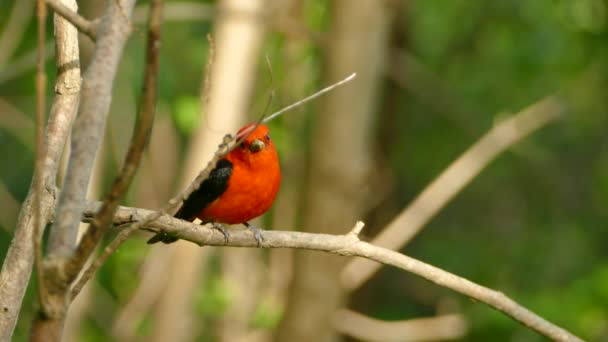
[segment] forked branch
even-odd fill
[[[583,341],[561,327],[557,326],[517,303],[502,293],[477,284],[466,279],[397,252],[360,241],[356,233],[362,225],[357,223],[356,228],[343,235],[312,234],[294,231],[265,231],[262,247],[267,248],[293,248],[315,250],[346,256],[358,256],[384,264],[393,266],[423,278],[442,287],[448,288],[478,301],[482,302],[495,309],[504,313],[528,327],[556,341]],[[214,229],[174,218],[166,215],[160,215],[156,212],[137,208],[120,207],[114,218],[114,225],[136,224],[153,215],[159,218],[146,224],[148,228],[157,232],[164,231],[177,237],[201,245],[243,247],[257,247],[258,243],[253,235],[246,230],[232,232],[228,243],[221,233]],[[84,220],[90,219],[97,211],[99,203],[90,203],[85,211]]]

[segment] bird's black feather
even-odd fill
[[[233,169],[233,165],[228,159],[222,159],[217,162],[216,167],[212,170],[207,178],[201,183],[200,187],[191,194],[184,202],[181,208],[175,215],[175,217],[184,220],[193,221],[200,212],[224,193],[228,186],[228,181]]]
[[[229,179],[233,169],[233,165],[228,159],[222,159],[217,162],[216,167],[212,170],[207,178],[201,183],[200,187],[196,190],[186,199],[181,207],[174,217],[192,222],[200,212],[223,194],[227,188]],[[148,244],[153,244],[158,242],[162,242],[167,244],[175,242],[178,238],[165,232],[160,232],[147,241]]]

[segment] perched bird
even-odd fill
[[[248,221],[261,215],[270,209],[278,192],[281,180],[281,175],[277,151],[269,135],[269,128],[262,124],[249,124],[238,131],[236,141],[241,143],[225,156],[217,162],[216,166],[201,184],[184,202],[174,217],[189,221],[199,218],[204,224],[213,223],[214,228],[220,230],[228,241],[229,234],[220,224],[230,224],[243,224],[254,233],[256,239],[261,245],[262,237],[261,232],[249,224]],[[162,232],[148,240],[148,244],[160,242],[167,243],[175,242],[178,238]]]

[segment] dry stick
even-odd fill
[[[358,233],[364,224],[359,221],[350,232],[344,235],[313,234],[294,231],[265,231],[262,247],[269,248],[292,248],[316,250],[346,256],[358,256],[402,269],[439,285],[470,297],[504,313],[528,327],[546,336],[558,341],[583,341],[564,329],[551,323],[517,303],[502,293],[482,286],[463,278],[408,256],[359,240]],[[116,213],[114,220],[115,225],[134,223],[139,223],[151,216],[159,216],[158,220],[146,222],[148,228],[169,233],[181,239],[187,240],[202,246],[258,247],[258,243],[252,233],[247,230],[232,231],[230,240],[226,242],[223,235],[215,229],[178,219],[145,209],[124,207],[120,207]],[[92,202],[88,204],[83,217],[84,221],[90,220],[100,205]]]
[[[58,267],[64,267],[65,255],[70,256],[75,252],[78,229],[78,220],[83,208],[83,203],[93,164],[103,134],[112,96],[112,87],[124,46],[130,33],[130,24],[124,15],[125,10],[129,15],[136,0],[122,0],[117,2],[113,0],[109,2],[100,24],[100,29],[103,35],[99,37],[96,43],[94,54],[84,76],[81,101],[79,113],[74,123],[74,128],[72,133],[70,158],[64,186],[59,198],[56,221],[49,237],[49,257],[55,257],[59,258]]]
[[[55,95],[51,109],[47,129],[43,167],[41,171],[44,189],[43,196],[41,200],[44,223],[49,222],[53,211],[55,200],[55,180],[62,152],[75,116],[78,103],[81,81],[78,59],[79,55],[77,30],[61,17],[55,16],[55,26],[57,78],[55,82]],[[10,340],[22,305],[23,296],[31,274],[34,255],[32,240],[33,226],[33,195],[34,189],[32,185],[24,203],[21,208],[14,235],[4,260],[0,274],[0,307],[2,307],[0,323],[0,341]],[[76,6],[76,1],[63,0],[66,4]]]
[[[93,252],[112,223],[112,219],[119,202],[127,191],[139,166],[145,148],[149,140],[156,111],[158,74],[159,70],[161,22],[162,16],[162,0],[152,0],[151,5],[147,42],[146,65],[141,102],[130,145],[121,170],[114,182],[110,191],[106,197],[104,204],[96,216],[80,243],[76,252],[72,258],[70,268],[81,270],[85,262]]]
[[[76,12],[72,10],[60,2],[60,0],[46,0],[46,3],[58,14],[73,24],[81,32],[86,35],[94,41],[96,40],[97,36],[97,27],[96,22],[92,22],[81,16]]]
[[[290,110],[302,105],[305,103],[310,101],[352,80],[356,77],[356,73],[353,73],[346,78],[327,87],[322,89],[319,91],[288,106],[266,117],[262,122],[268,122]]]
[[[142,228],[166,214],[185,201],[192,192],[196,191],[214,168],[219,160],[229,153],[231,149],[237,145],[235,144],[230,145],[235,139],[230,135],[226,135],[212,159],[189,186],[178,195],[170,199],[166,205],[159,211],[149,213],[149,215],[134,223],[123,229],[111,243],[106,247],[98,258],[83,272],[81,276],[72,288],[71,295],[72,300],[77,296],[87,282],[111,254],[134,232]]]
[[[38,285],[37,289],[40,302],[45,299],[45,290],[42,266],[42,229],[41,225],[43,221],[41,206],[43,187],[42,171],[43,163],[43,144],[44,122],[46,103],[45,99],[46,89],[45,56],[46,10],[46,6],[44,0],[37,0],[37,41],[38,51],[37,66],[36,85],[37,103],[36,122],[35,165],[33,178],[34,188],[34,197],[33,206],[34,218],[33,222],[34,228],[34,233],[32,234],[34,249],[34,263]]]
[[[96,42],[95,51],[84,76],[79,112],[72,131],[71,148],[68,168],[63,187],[59,197],[56,213],[56,220],[49,233],[48,252],[44,260],[44,269],[48,295],[45,310],[48,315],[36,317],[32,336],[49,336],[56,339],[60,338],[67,306],[66,300],[69,295],[69,287],[81,270],[73,261],[72,255],[76,252],[79,221],[85,205],[85,197],[94,160],[102,138],[112,96],[112,87],[124,46],[130,33],[130,24],[125,16],[131,13],[135,0],[113,0],[109,2],[100,24],[100,35]]]
[[[106,247],[97,260],[96,260],[85,270],[72,289],[71,295],[72,301],[86,283],[105,261],[133,232],[144,227],[150,223],[156,220],[161,216],[169,212],[188,198],[192,192],[196,191],[209,174],[215,167],[218,161],[226,155],[241,142],[239,141],[234,142],[233,135],[226,135],[214,155],[212,159],[189,186],[177,196],[173,198],[159,211],[153,212],[147,217],[142,220],[137,222],[122,230],[114,240]],[[263,121],[266,122],[272,119],[327,92],[352,80],[357,75],[353,73],[348,77],[317,92],[301,100],[274,113]],[[246,131],[243,135],[248,135]]]
[[[557,118],[563,110],[563,106],[555,96],[550,96],[530,106],[521,112],[500,122],[488,132],[447,168],[403,211],[391,222],[386,226],[378,236],[371,241],[372,244],[393,250],[399,250],[420,231],[426,223],[430,220],[452,199],[486,166],[501,153],[524,137]],[[382,266],[364,259],[354,259],[347,264],[342,272],[342,283],[345,288],[351,291],[358,288],[374,274]]]

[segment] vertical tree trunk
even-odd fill
[[[255,77],[255,73],[263,32],[259,15],[263,4],[263,0],[222,0],[219,6],[225,10],[218,19],[215,33],[216,57],[212,67],[208,114],[204,116],[199,130],[195,135],[188,156],[182,186],[188,185],[211,158],[225,133],[234,133],[245,120]],[[179,242],[172,247],[173,253],[171,264],[166,276],[170,281],[160,300],[156,313],[156,322],[154,326],[154,341],[188,341],[194,339],[193,295],[201,279],[201,269],[204,265],[208,255],[212,249],[209,247],[201,248],[191,243]],[[201,329],[201,324],[197,321],[196,326]]]
[[[320,113],[312,138],[313,146],[307,187],[308,191],[304,226],[307,231],[338,234],[347,232],[362,215],[365,207],[366,181],[371,165],[371,127],[376,95],[381,75],[387,41],[388,14],[384,3],[372,0],[340,0],[333,2],[332,17],[326,54],[326,83],[342,78],[353,72],[358,72],[358,78],[347,86],[337,89],[322,100]],[[331,325],[331,316],[344,303],[343,292],[339,285],[339,272],[344,262],[344,258],[306,251],[296,251],[295,274],[286,313],[277,335],[277,341],[334,341],[339,339]]]

